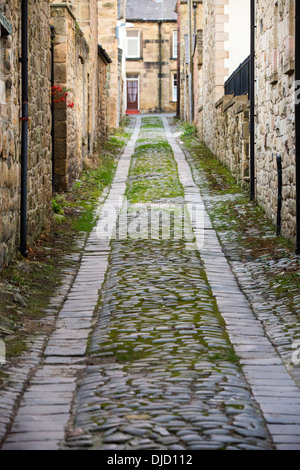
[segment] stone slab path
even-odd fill
[[[99,207],[99,222],[88,239],[78,274],[57,319],[55,328],[23,394],[10,430],[1,449],[85,449],[116,450],[159,449],[179,450],[260,449],[300,449],[300,392],[264,331],[262,324],[254,315],[247,299],[241,291],[228,263],[204,206],[200,189],[194,182],[191,169],[173,135],[166,118],[143,118],[138,116],[132,137],[120,159],[110,192]],[[174,234],[178,228],[177,212],[184,214],[184,228],[183,237],[164,236],[161,226],[149,236],[149,203],[152,211],[168,209],[172,216]],[[150,199],[141,197],[141,206],[137,207],[131,191],[136,187],[152,190]],[[134,236],[115,236],[128,232],[128,224],[140,219]],[[154,162],[151,168],[141,165],[148,151]],[[172,187],[167,186],[167,178],[172,176]],[[170,194],[163,197],[165,185]],[[122,216],[126,203],[126,217]]]

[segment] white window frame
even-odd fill
[[[130,37],[126,36],[126,58],[140,58],[140,31],[132,31],[137,33],[137,37]],[[137,41],[137,55],[130,55],[128,51],[128,42],[129,40],[133,41],[133,40]]]
[[[173,36],[172,53],[173,59],[177,59],[178,55],[178,31],[176,30],[177,31],[173,31]]]

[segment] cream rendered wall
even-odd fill
[[[236,69],[250,54],[250,0],[229,0],[229,5],[225,5],[225,15],[228,15],[228,21],[225,25],[225,30],[229,35],[229,41],[225,41],[225,50],[229,51],[229,58],[225,60],[225,65],[229,70],[229,77]]]

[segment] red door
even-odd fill
[[[127,110],[132,111],[138,111],[138,80],[127,80]]]

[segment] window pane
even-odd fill
[[[177,31],[174,31],[173,34],[173,58],[177,58]]]
[[[127,46],[127,55],[130,57],[138,57],[138,41],[135,39],[128,39]]]

